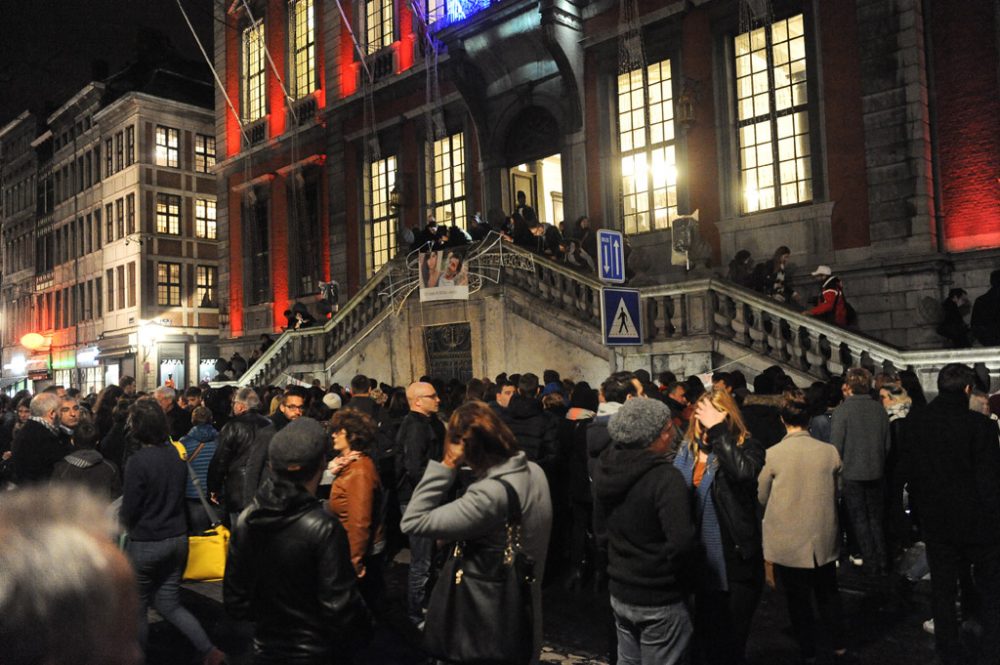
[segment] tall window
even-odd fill
[[[369,204],[366,245],[366,264],[369,276],[373,275],[392,258],[395,247],[392,213],[389,206],[390,193],[395,184],[396,166],[396,158],[392,156],[385,159],[373,162],[370,167],[368,187],[368,200]]]
[[[136,262],[133,261],[128,264],[127,269],[128,274],[127,293],[127,303],[129,307],[134,307],[136,304]]]
[[[124,133],[120,131],[115,134],[115,168],[116,172],[122,170],[124,167]]]
[[[447,17],[447,0],[427,0],[426,5],[426,20],[428,25],[432,24],[437,21]]]
[[[126,196],[126,233],[129,235],[136,233],[135,203],[135,193],[131,193]]]
[[[388,46],[393,42],[394,32],[393,0],[365,0],[366,6],[365,16],[366,20],[367,52],[372,54]]]
[[[107,296],[107,311],[113,311],[115,308],[115,301],[114,297],[115,293],[114,286],[114,269],[107,269],[106,272]]]
[[[320,178],[316,169],[309,169],[301,174],[289,179],[288,195],[291,207],[289,244],[290,249],[298,258],[289,265],[290,288],[291,295],[296,297],[314,293],[319,290],[318,282],[322,277],[322,237],[320,219]]]
[[[216,146],[214,137],[200,134],[196,134],[194,146],[195,160],[195,171],[202,173],[209,173],[212,167],[214,167],[216,162]]]
[[[313,7],[313,0],[291,0],[289,11],[289,18],[292,38],[290,42],[292,49],[291,96],[296,99],[303,97],[311,93],[315,88],[315,23]]]
[[[125,266],[121,265],[116,268],[117,288],[117,303],[118,309],[123,309],[126,305],[125,297],[126,293],[125,282]]]
[[[217,239],[216,206],[216,201],[205,199],[195,199],[195,234],[197,238]]]
[[[242,110],[245,122],[253,122],[263,117],[265,113],[265,80],[264,23],[260,21],[243,31],[242,46],[242,54],[243,58],[242,67]]]
[[[105,176],[108,177],[114,173],[113,162],[113,138],[108,138],[105,142]],[[58,184],[57,189],[58,191]]]
[[[439,224],[456,224],[461,227],[466,226],[465,189],[464,138],[462,132],[434,141],[433,148],[433,214]]]
[[[133,125],[130,125],[125,128],[125,165],[128,166],[133,164],[135,160],[135,129]]]
[[[176,235],[180,235],[180,215],[181,197],[176,195],[171,195],[158,193],[156,200],[156,223],[157,233]]]
[[[270,266],[269,203],[262,190],[258,190],[255,197],[245,193],[243,210],[246,233],[245,254],[248,258],[245,275],[251,304],[267,303],[271,297],[270,288]]]
[[[213,307],[217,305],[216,294],[216,288],[217,268],[213,266],[209,266],[197,265],[196,270],[196,306],[201,307]]]
[[[739,155],[743,212],[747,213],[805,202],[812,199],[812,172],[808,109],[807,67],[803,15],[798,15],[737,36],[734,41]]]
[[[180,297],[181,289],[181,264],[175,263],[157,262],[157,304],[163,306],[179,306],[181,303]]]
[[[155,131],[155,162],[157,166],[176,167],[179,165],[179,130],[175,128],[171,128],[158,125]]]
[[[670,219],[677,214],[677,168],[670,60],[664,60],[618,76],[618,116],[621,168],[622,212],[625,232],[631,234],[669,228]]]
[[[105,208],[106,231],[105,235],[107,244],[114,240],[114,211],[113,204],[108,203]]]
[[[124,211],[124,199],[120,198],[115,201],[116,215],[116,235],[120,240],[125,234],[124,230],[125,226]]]

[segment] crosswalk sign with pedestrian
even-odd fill
[[[642,344],[641,320],[639,291],[631,289],[603,288],[601,313],[602,319],[603,344],[607,346],[625,346]]]

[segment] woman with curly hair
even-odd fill
[[[686,445],[681,447],[674,462],[691,490],[696,522],[706,559],[697,586],[695,616],[695,645],[703,654],[706,664],[736,665],[745,662],[745,648],[753,615],[760,597],[763,583],[763,562],[761,528],[757,512],[757,479],[765,460],[765,448],[751,436],[732,397],[724,390],[712,390],[702,395],[696,403],[685,438]]]
[[[334,413],[329,425],[337,457],[330,463],[329,470],[334,477],[328,502],[330,512],[338,517],[348,536],[352,564],[358,577],[360,590],[369,606],[377,611],[383,596],[383,578],[385,540],[383,534],[383,493],[377,469],[372,457],[379,428],[373,418],[358,409],[344,408]]]

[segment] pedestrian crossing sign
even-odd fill
[[[602,320],[603,344],[607,346],[642,345],[641,318],[639,291],[631,289],[602,288],[602,306],[601,310]]]

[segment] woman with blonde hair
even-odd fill
[[[763,562],[761,528],[757,507],[757,478],[764,465],[765,451],[761,444],[752,438],[732,397],[725,390],[712,390],[701,396],[696,403],[683,445],[674,461],[692,492],[692,501],[705,558],[697,584],[695,615],[695,648],[700,651],[704,663],[734,665],[745,662],[745,648],[753,616],[763,586]]]

